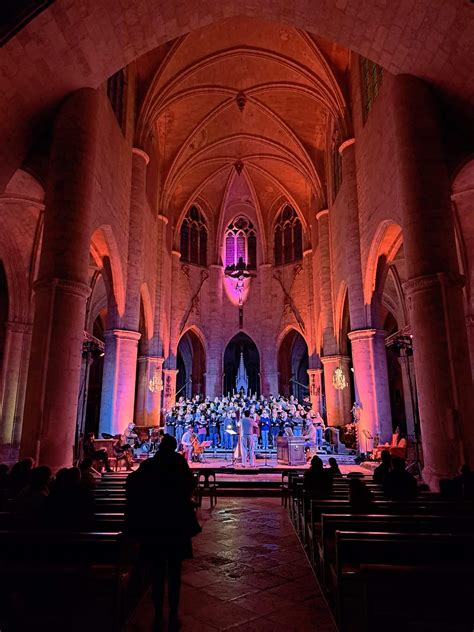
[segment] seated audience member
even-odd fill
[[[107,472],[112,472],[109,463],[107,450],[104,448],[96,449],[94,444],[95,442],[95,436],[93,432],[89,432],[86,436],[83,446],[84,456],[103,463]]]
[[[88,489],[92,489],[96,486],[97,480],[101,476],[96,473],[93,467],[93,460],[88,457],[83,460],[79,466],[81,473],[81,487]]]
[[[311,461],[311,465],[304,475],[304,484],[305,490],[311,494],[311,496],[323,496],[328,495],[332,488],[333,484],[333,472],[329,469],[324,469],[324,465],[322,460],[318,456],[314,456]]]
[[[460,475],[454,478],[454,482],[458,488],[460,496],[467,500],[474,500],[474,474],[470,469],[469,465],[465,464],[460,467]]]
[[[328,458],[329,470],[332,472],[333,476],[340,476],[342,475],[338,464],[336,459],[333,457]]]
[[[79,468],[73,467],[60,469],[50,487],[50,493],[45,506],[46,510],[46,517],[48,522],[58,528],[73,528],[85,521],[90,517],[93,512],[93,499],[91,491],[81,486],[81,472]]]
[[[49,484],[51,477],[51,469],[46,466],[40,466],[31,470],[30,477],[30,481],[17,495],[14,501],[14,513],[33,518],[38,517],[43,514],[46,500],[49,494]]]
[[[26,458],[14,464],[9,473],[9,498],[15,498],[20,491],[29,483],[30,473],[34,466],[34,459],[30,458]]]
[[[384,478],[383,486],[385,497],[390,500],[409,500],[417,498],[417,482],[414,476],[405,470],[405,460],[399,457],[392,458],[392,469]]]
[[[373,475],[373,480],[375,483],[382,484],[386,476],[390,472],[392,465],[392,458],[388,450],[383,450],[381,454],[381,462],[379,466],[374,470]]]
[[[357,478],[352,478],[349,482],[349,503],[353,512],[362,513],[370,513],[373,508],[373,502],[374,498],[372,493],[365,483],[365,482]]]

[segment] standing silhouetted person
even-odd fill
[[[329,469],[333,475],[334,476],[340,476],[342,475],[337,461],[334,457],[330,457],[328,460]]]
[[[390,471],[392,467],[392,458],[388,450],[383,450],[381,454],[381,462],[378,467],[374,470],[373,475],[373,481],[379,484],[383,484],[384,480],[386,476]]]
[[[386,498],[390,500],[411,500],[417,498],[417,481],[413,475],[406,471],[404,458],[396,457],[392,459],[392,469],[385,477],[383,484],[384,493]]]
[[[141,541],[143,557],[151,562],[152,582],[152,597],[155,610],[154,631],[162,630],[162,619],[165,581],[168,580],[168,598],[170,610],[169,630],[176,630],[180,627],[178,612],[181,582],[181,561],[192,557],[192,548],[191,537],[200,531],[191,501],[191,495],[195,485],[192,473],[184,457],[176,452],[177,444],[174,437],[165,434],[154,457],[142,463],[137,471],[130,474],[127,480],[127,527],[129,534]]]

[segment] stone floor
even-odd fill
[[[186,562],[183,571],[181,614],[184,632],[213,632],[219,630],[231,630],[235,632],[287,632],[294,631],[335,632],[336,629],[309,564],[301,548],[280,500],[275,498],[220,498],[218,506],[208,510],[208,498],[204,501],[206,506],[200,510],[200,520],[204,532],[194,539],[194,559]],[[150,598],[147,594],[127,627],[127,632],[149,632],[153,614]]]

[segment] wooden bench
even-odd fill
[[[34,531],[25,530],[15,531],[1,530],[0,535],[0,590],[4,612],[13,611],[15,601],[11,602],[10,596],[17,600],[19,594],[28,606],[28,613],[22,613],[30,619],[30,629],[76,629],[76,624],[86,625],[86,629],[118,631],[124,620],[127,602],[126,593],[137,551],[123,536],[121,531],[106,532],[92,531],[77,532],[40,530]],[[48,620],[42,623],[42,616]]]
[[[401,533],[375,533],[344,531],[336,531],[336,563],[329,570],[336,597],[336,612],[339,629],[344,632],[352,630],[352,623],[360,611],[360,604],[364,602],[363,592],[364,588],[364,569],[368,566],[399,566],[445,568],[463,568],[467,570],[474,568],[474,536],[465,534]],[[396,595],[397,586],[386,585],[385,589]]]

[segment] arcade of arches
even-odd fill
[[[32,455],[56,468],[71,463],[77,426],[102,432],[120,432],[131,419],[152,426],[173,402],[177,392],[215,397],[233,389],[241,355],[252,392],[307,395],[333,426],[350,422],[353,401],[360,404],[360,428],[386,441],[395,427],[421,439],[425,480],[435,489],[438,479],[455,474],[463,460],[474,464],[472,369],[474,365],[474,160],[472,155],[473,39],[469,34],[468,3],[433,3],[433,12],[417,17],[418,30],[412,28],[416,3],[394,4],[381,13],[378,3],[367,0],[357,20],[350,13],[351,3],[298,3],[299,10],[283,12],[283,3],[258,3],[189,1],[176,17],[177,3],[135,0],[129,13],[123,3],[89,3],[80,16],[64,0],[56,0],[2,47],[2,144],[0,148],[0,278],[1,458]]]

